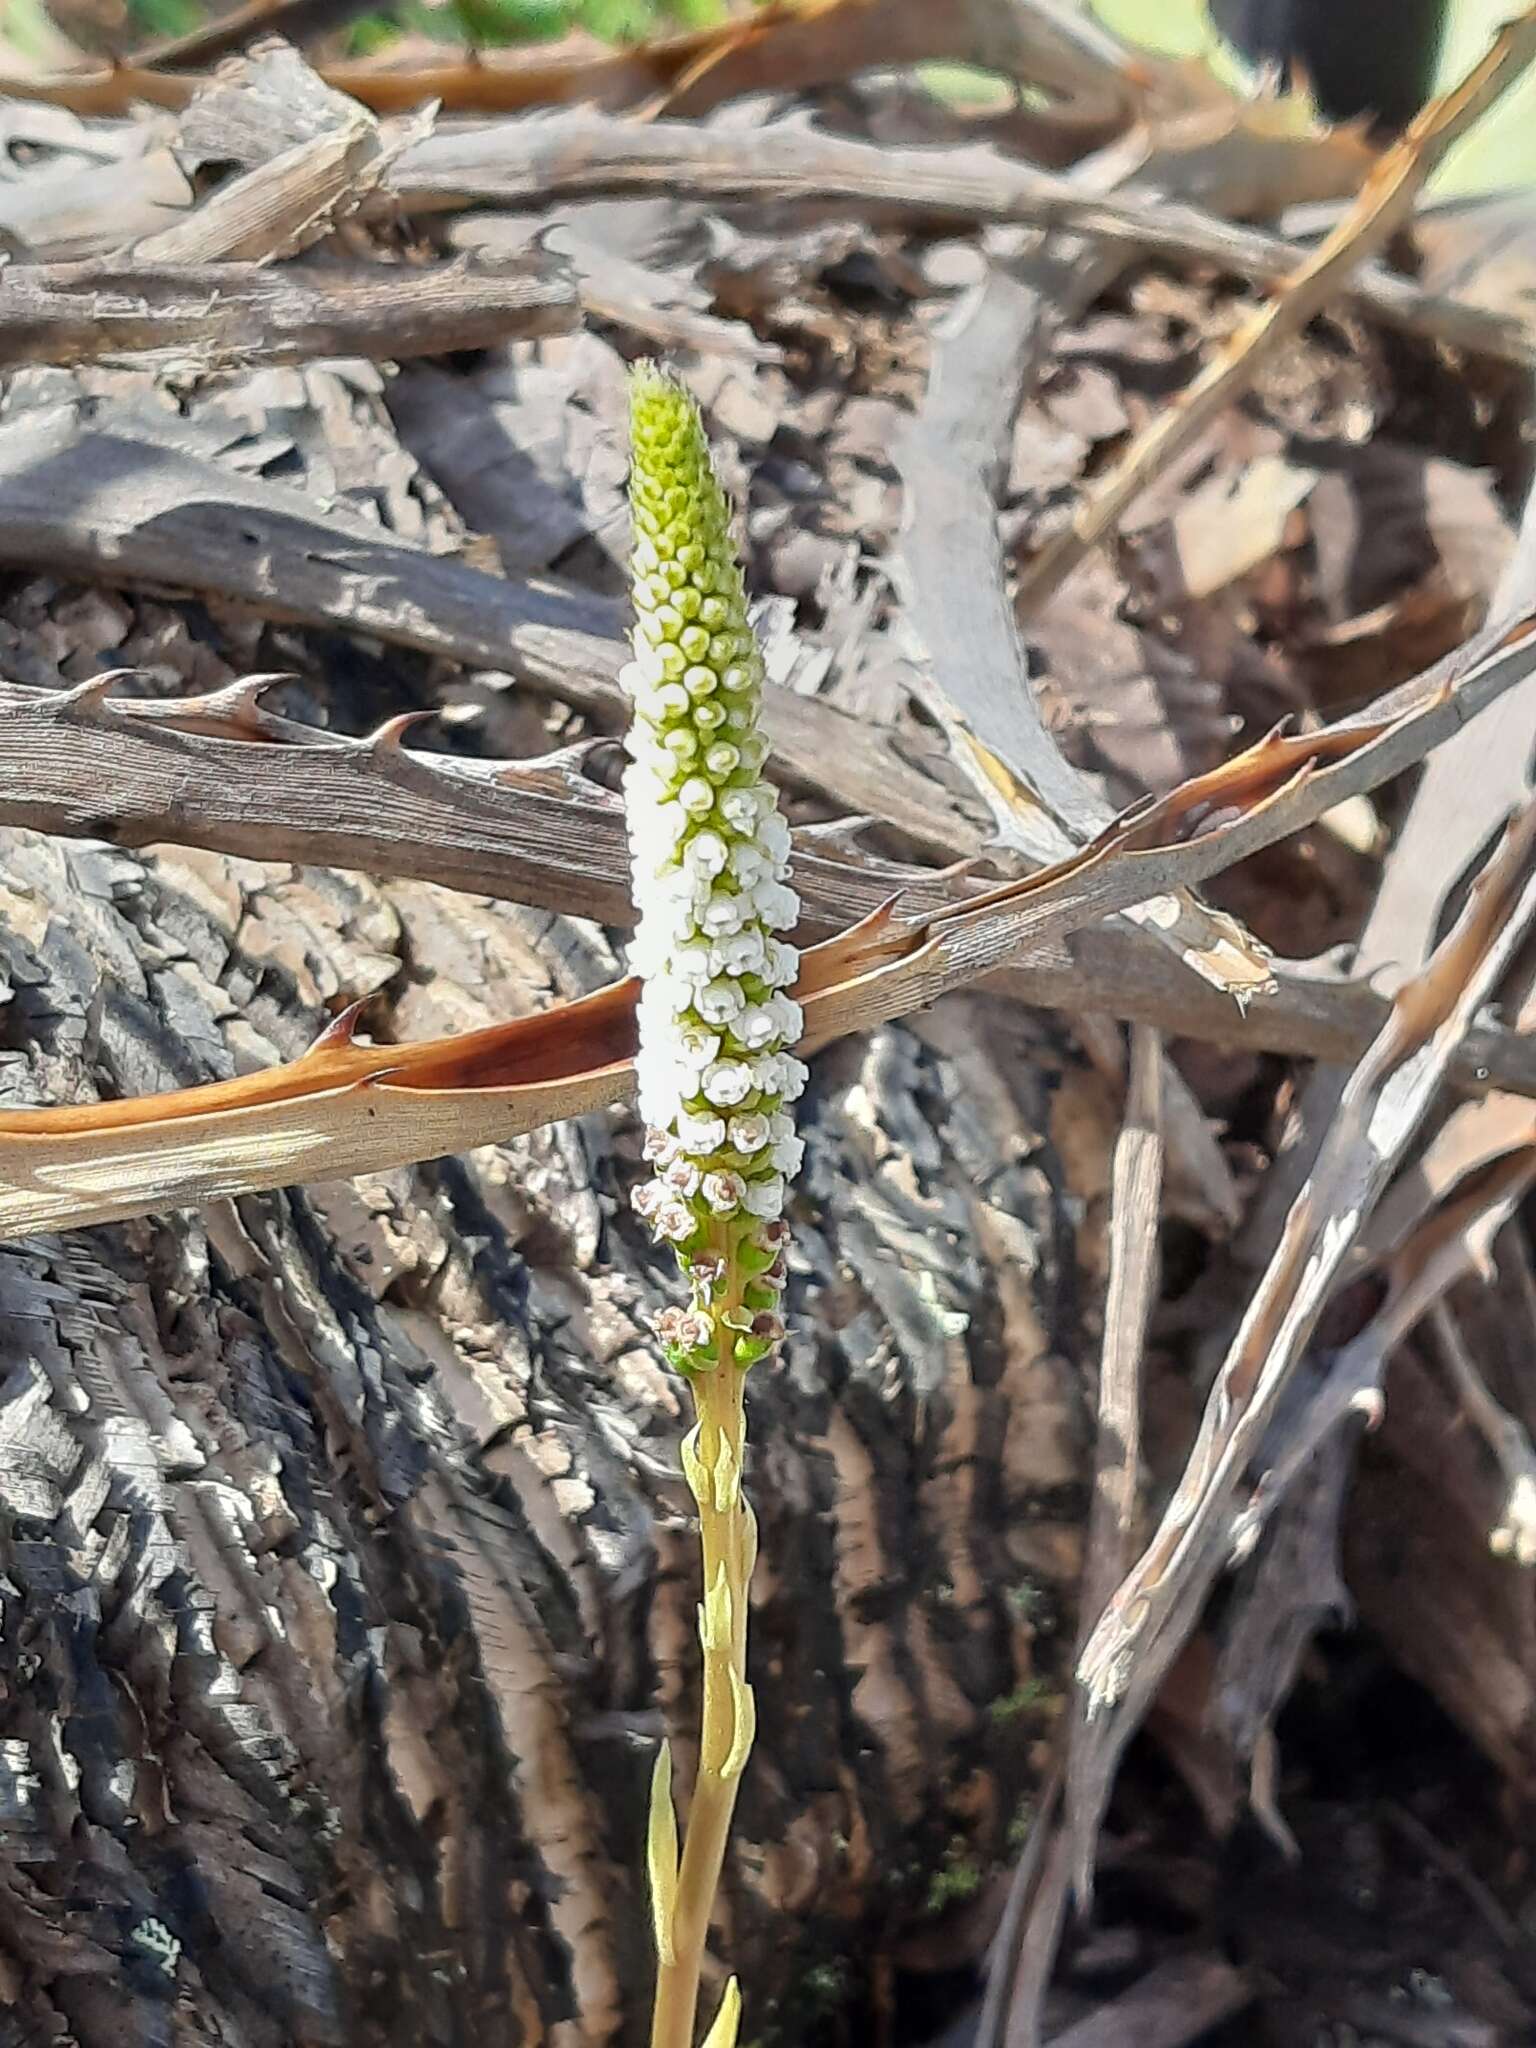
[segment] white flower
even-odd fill
[[[675,1080],[675,1071],[670,1063],[661,1063],[647,1057],[643,1048],[636,1062],[638,1108],[642,1119],[648,1124],[665,1124],[674,1114],[679,1095]]]
[[[643,1033],[650,1034],[658,1031],[669,1032],[688,1016],[693,1007],[696,984],[673,972],[670,963],[665,971],[653,977],[646,985],[646,996],[641,1013]]]
[[[757,1112],[749,1112],[730,1119],[728,1134],[731,1146],[738,1152],[749,1154],[759,1151],[770,1142],[771,1134],[770,1119]]]
[[[762,1093],[781,1097],[785,1103],[795,1100],[803,1092],[808,1072],[803,1063],[788,1053],[776,1051],[757,1055],[750,1063],[754,1086]]]
[[[794,948],[777,939],[769,938],[764,941],[765,962],[761,971],[763,979],[776,988],[791,988],[798,978],[799,966],[798,954]]]
[[[642,922],[636,932],[629,949],[630,972],[643,978],[659,970],[664,965],[666,956],[656,944],[657,935],[654,926]]]
[[[678,1116],[676,1125],[678,1142],[691,1154],[709,1154],[722,1148],[726,1141],[727,1127],[725,1120],[717,1116],[699,1115],[683,1110]]]
[[[684,1090],[684,1079],[676,1065],[663,1051],[659,1053],[642,1045],[636,1062],[639,1108],[642,1119],[648,1124],[665,1127],[670,1125]]]
[[[749,911],[748,901],[738,893],[718,890],[711,893],[699,908],[698,921],[700,930],[713,937],[727,936],[738,932],[746,921]]]
[[[750,927],[714,943],[709,947],[709,959],[712,972],[735,976],[761,974],[766,962],[766,945],[762,932]]]
[[[656,806],[654,831],[646,835],[642,842],[646,851],[664,858],[675,856],[688,829],[690,816],[677,799],[669,799]]]
[[[688,1349],[703,1348],[711,1344],[715,1334],[712,1319],[697,1310],[684,1310],[676,1307],[663,1310],[654,1320],[653,1326],[662,1343]]]
[[[677,1243],[694,1304],[658,1319],[658,1335],[687,1371],[714,1357],[728,1361],[734,1336],[721,1325],[743,1275],[723,1235],[706,1249],[698,1244],[708,1217],[749,1214],[764,1245],[781,1243],[785,1177],[800,1164],[801,1145],[783,1108],[804,1086],[805,1068],[782,1050],[804,1028],[800,1007],[785,994],[799,976],[796,950],[770,933],[794,928],[800,907],[790,886],[790,832],[762,775],[769,748],[758,727],[763,667],[743,606],[741,578],[728,536],[728,509],[712,469],[696,411],[678,386],[644,366],[633,380],[634,640],[620,680],[634,707],[623,780],[638,923],[630,964],[641,980],[637,1074],[642,1114],[656,1130],[645,1146],[658,1171],[636,1202],[660,1238]],[[775,1316],[750,1316],[746,1357],[759,1357],[782,1329]],[[755,1179],[725,1163],[732,1158],[758,1168]]]
[[[734,830],[745,834],[754,833],[758,824],[760,813],[755,793],[752,789],[731,789],[722,793],[719,802],[720,814]]]
[[[731,846],[728,865],[730,874],[746,888],[750,888],[771,877],[770,863],[760,848],[750,840],[739,840]]]
[[[798,1041],[804,1031],[804,1014],[800,1005],[785,994],[777,992],[769,1000],[766,1007],[773,1020],[775,1032],[785,1043],[792,1044]]]
[[[707,1067],[702,1075],[701,1090],[707,1100],[716,1107],[731,1107],[745,1099],[754,1086],[754,1075],[746,1063],[722,1059]]]
[[[782,1215],[786,1191],[784,1178],[776,1174],[766,1178],[747,1182],[742,1204],[752,1216],[767,1220]]]
[[[669,1000],[660,975],[656,976],[643,983],[639,1004],[639,1021],[643,1040],[657,1029],[666,1027],[670,1022],[672,1014]]]
[[[770,1156],[775,1171],[787,1179],[793,1179],[800,1171],[805,1149],[803,1140],[796,1135],[791,1134],[774,1139]]]
[[[709,982],[699,989],[696,999],[696,1006],[701,1017],[708,1023],[725,1025],[740,1018],[746,1005],[741,989],[734,980],[722,978]]]
[[[655,793],[653,785],[656,778],[664,779],[670,774],[673,764],[670,756],[652,740],[644,728],[636,726],[626,737],[625,750],[634,765],[624,771],[620,782],[628,801]]]
[[[723,1215],[733,1213],[742,1203],[746,1193],[746,1184],[740,1175],[733,1172],[716,1172],[704,1176],[702,1187],[703,1197],[713,1213]]]
[[[682,1241],[691,1235],[697,1226],[693,1213],[686,1203],[680,1200],[674,1200],[663,1204],[654,1217],[653,1227],[658,1238],[674,1242]],[[753,1209],[752,1214],[761,1213]]]
[[[724,871],[729,855],[725,841],[714,830],[704,829],[695,833],[683,850],[683,865],[691,875],[711,880]]]
[[[783,1077],[782,1056],[778,1051],[759,1053],[749,1062],[752,1087],[763,1094],[776,1095],[781,1093]]]
[[[707,979],[711,975],[713,949],[699,940],[679,942],[671,951],[671,965],[675,976],[684,983],[693,984]]]
[[[789,929],[799,920],[799,901],[794,891],[781,882],[769,880],[757,883],[751,892],[753,907],[764,924],[773,929]]]
[[[744,1007],[732,1026],[736,1036],[742,1044],[750,1050],[761,1050],[773,1044],[780,1035],[772,1012],[766,1005]]]
[[[722,1043],[720,1033],[691,1026],[683,1026],[676,1031],[673,1042],[675,1046],[677,1059],[687,1070],[703,1073],[718,1057]]]
[[[787,863],[791,849],[791,837],[787,821],[777,809],[769,809],[760,821],[757,830],[757,842],[771,861],[777,866]]]

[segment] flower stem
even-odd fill
[[[753,1733],[752,1695],[745,1682],[748,1591],[756,1550],[755,1521],[740,1486],[745,1430],[744,1373],[725,1360],[716,1369],[691,1380],[699,1423],[688,1468],[698,1498],[705,1598],[701,1608],[703,1691],[698,1770],[685,1833],[672,1925],[672,1959],[658,1970],[650,2048],[692,2048],[701,1970],[738,1787]]]
[[[704,1596],[700,1608],[703,1678],[699,1755],[689,1819],[679,1858],[670,1751],[656,1758],[645,1852],[659,1965],[652,2048],[692,2048],[702,1965],[741,1772],[752,1744],[756,1712],[745,1674],[749,1583],[756,1552],[756,1522],[743,1496],[744,1378],[785,1336],[780,1304],[787,1277],[785,1191],[804,1153],[790,1111],[807,1073],[792,1051],[805,1021],[792,997],[798,955],[781,934],[796,925],[788,825],[762,772],[769,746],[760,728],[763,664],[748,614],[742,568],[730,536],[730,514],[695,404],[675,380],[644,364],[631,377],[634,657],[620,677],[634,705],[624,785],[639,920],[630,961],[643,980],[636,1075],[652,1177],[634,1192],[634,1209],[675,1249],[690,1297],[654,1320],[663,1355],[690,1382],[698,1420],[681,1447],[684,1470],[699,1507]],[[723,1995],[704,2048],[735,2048],[742,2002],[734,1977]]]

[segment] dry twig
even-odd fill
[[[1157,1289],[1163,1158],[1160,1095],[1161,1049],[1156,1035],[1143,1027],[1133,1030],[1124,1118],[1111,1166],[1109,1274],[1104,1311],[1104,1337],[1100,1361],[1094,1495],[1090,1515],[1082,1603],[1084,1617],[1097,1618],[1131,1562],[1140,1478],[1142,1352]]]
[[[167,839],[403,873],[624,922],[630,913],[617,806],[581,779],[572,756],[549,764],[472,764],[403,750],[398,727],[367,743],[311,733],[299,754],[299,730],[251,717],[249,686],[188,706],[113,704],[108,678],[65,696],[0,685],[0,819],[136,845]],[[1011,889],[1035,912],[978,972],[1017,967],[1023,999],[1051,1007],[1100,1009],[1182,1031],[1344,1060],[1379,1028],[1385,1005],[1368,988],[1291,978],[1252,1004],[1246,1020],[1154,946],[1086,927],[1102,915],[1210,875],[1313,821],[1340,800],[1400,773],[1536,667],[1536,635],[1521,631],[1503,645],[1474,640],[1464,675],[1443,663],[1394,696],[1397,721],[1347,722],[1303,738],[1270,740],[1119,825],[1083,852]],[[894,865],[814,834],[803,837],[796,878],[810,920],[823,932],[867,914],[897,891],[910,913],[956,912],[972,901],[963,878]],[[1529,1043],[1511,1034],[1473,1033],[1455,1071],[1522,1092],[1536,1092],[1536,1066]],[[849,750],[822,743],[822,778]],[[1058,942],[1075,934],[1071,957],[1062,957]],[[119,792],[104,811],[102,789]]]
[[[1124,2048],[1132,2041],[1140,2048],[1186,2048],[1220,2023],[1245,2009],[1255,1999],[1256,1987],[1252,1977],[1213,1952],[1172,1957],[1107,2006],[1056,2037],[1051,2048]]]
[[[755,128],[750,153],[726,130],[673,121],[642,123],[584,107],[507,123],[456,127],[408,145],[384,174],[380,205],[417,214],[477,203],[546,208],[586,197],[660,191],[707,202],[844,208],[852,213],[921,224],[1020,224],[1079,235],[1182,266],[1202,265],[1261,283],[1282,284],[1309,260],[1303,245],[1178,202],[1178,153],[1162,167],[1169,191],[1096,194],[1076,179],[1018,162],[989,147],[904,147],[828,134],[793,116]],[[1528,319],[1437,293],[1371,263],[1338,284],[1341,301],[1369,318],[1432,342],[1526,367],[1536,360],[1536,332]],[[125,166],[122,176],[150,188],[158,174],[152,160]],[[28,240],[45,249],[51,239],[46,213],[28,219]],[[289,146],[309,139],[306,119],[289,109]],[[217,82],[203,89],[224,107],[230,94]],[[184,117],[204,133],[199,100]],[[225,145],[242,161],[239,130]],[[284,109],[271,109],[281,135]]]
[[[1426,107],[1374,169],[1345,217],[1280,292],[1248,321],[1171,407],[1159,414],[1107,477],[1082,499],[1069,526],[1037,555],[1021,580],[1017,601],[1026,616],[1038,609],[1143,490],[1251,381],[1261,363],[1333,298],[1342,279],[1385,244],[1408,217],[1425,180],[1452,142],[1514,83],[1536,54],[1536,9],[1528,9],[1502,30],[1485,57],[1454,89]]]
[[[1387,856],[1378,890],[1352,960],[1353,971],[1389,993],[1418,969],[1431,951],[1448,899],[1485,851],[1498,819],[1519,805],[1529,784],[1536,741],[1536,679],[1527,678],[1430,753],[1402,825]],[[1246,1223],[1239,1249],[1256,1263],[1269,1256],[1290,1205],[1309,1169],[1317,1141],[1331,1124],[1346,1077],[1324,1066],[1309,1078],[1296,1110],[1297,1129],[1316,1138],[1281,1153],[1266,1176]],[[1536,488],[1527,493],[1514,548],[1494,590],[1479,638],[1485,644],[1526,616],[1536,575]],[[1484,802],[1469,806],[1464,793],[1475,787]]]
[[[1162,1195],[1161,1048],[1156,1034],[1143,1027],[1133,1030],[1124,1118],[1112,1161],[1110,1210],[1111,1248],[1099,1374],[1095,1477],[1080,1601],[1085,1621],[1098,1616],[1132,1559],[1141,1463],[1141,1370],[1145,1334],[1156,1292],[1158,1233]],[[1071,1888],[1071,1846],[1058,1796],[1036,1817],[1030,1852],[1014,1870],[1007,1910],[990,1958],[988,1987],[974,2048],[1030,2048],[1038,2040],[1040,2013]],[[1083,1734],[1080,1708],[1070,1719],[1065,1738],[1066,1758]]]
[[[838,205],[864,214],[910,222],[1015,223],[1114,243],[1126,251],[1184,265],[1195,263],[1267,284],[1283,285],[1312,260],[1306,247],[1277,235],[1226,221],[1177,199],[1178,154],[1159,168],[1168,191],[1095,193],[1077,178],[1016,161],[989,147],[901,147],[828,134],[795,116],[755,128],[750,153],[726,130],[668,121],[639,126],[610,114],[582,108],[516,124],[444,129],[406,152],[389,181],[398,203],[412,211],[474,202],[526,206],[592,195],[668,191],[718,203]],[[1528,320],[1466,304],[1368,263],[1334,283],[1343,301],[1371,318],[1430,340],[1520,364],[1536,361],[1536,332]]]
[[[73,1110],[39,1111],[10,1122],[0,1157],[0,1224],[7,1228],[57,1228],[210,1199],[212,1195],[376,1169],[496,1140],[624,1095],[630,1084],[632,991],[622,983],[583,1003],[457,1042],[427,1043],[382,1054],[328,1045],[296,1066],[211,1091]],[[1273,807],[1266,755],[1292,762],[1295,743],[1275,740],[1117,827],[1071,859],[941,911],[918,926],[902,928],[884,911],[810,955],[803,984],[808,1047],[918,1008],[991,973],[1027,947],[1166,888],[1170,874],[1214,872]],[[1164,836],[1187,822],[1191,793],[1214,784],[1239,790],[1253,777],[1260,792],[1249,813],[1182,842]],[[1470,1026],[1487,962],[1504,959],[1521,923],[1515,916],[1432,1041],[1429,1069],[1438,1081]],[[1421,985],[1426,1000],[1445,996],[1444,981],[1470,944],[1487,936],[1470,910]],[[1406,991],[1356,1081],[1357,1105],[1415,1015]],[[1102,1690],[1111,1689],[1124,1655],[1097,1640],[1088,1653]],[[1473,907],[1485,917],[1514,856],[1507,853],[1482,880]],[[1139,1595],[1133,1622],[1112,1611],[1100,1632],[1135,1637],[1145,1620]],[[1272,1293],[1290,1271],[1284,1246],[1269,1286]],[[1323,777],[1308,766],[1299,781],[1312,794]],[[1336,1126],[1334,1154],[1351,1126]],[[1213,1454],[1225,1471],[1226,1446]]]
[[[1234,1506],[1280,1394],[1319,1315],[1339,1265],[1413,1135],[1444,1076],[1451,1052],[1496,987],[1536,913],[1536,881],[1530,876],[1530,854],[1536,842],[1536,805],[1528,805],[1475,885],[1465,911],[1421,975],[1399,993],[1386,1027],[1353,1076],[1312,1175],[1292,1210],[1284,1237],[1248,1308],[1208,1401],[1195,1447],[1154,1539],[1094,1629],[1079,1666],[1089,1705],[1091,1741],[1077,1760],[1068,1795],[1082,1894],[1090,1889],[1092,1846],[1115,1762],[1148,1705],[1236,1538],[1241,1520]]]
[[[359,207],[378,186],[402,149],[428,132],[430,122],[397,123],[387,136],[374,118],[358,105],[332,93],[320,105],[332,118],[318,132],[299,137],[287,148],[220,185],[182,221],[140,240],[131,253],[139,263],[162,265],[265,260],[293,254],[309,246]],[[317,97],[310,80],[311,103]]]
[[[993,487],[1017,409],[1055,327],[1103,283],[1107,266],[1038,251],[1019,275],[995,266],[958,326],[936,341],[927,395],[897,455],[903,482],[903,538],[898,569],[904,614],[927,657],[922,697],[949,737],[955,757],[990,804],[999,842],[1039,861],[1059,859],[1111,822],[1112,809],[1091,781],[1066,760],[1040,715],[1006,584]],[[1236,921],[1181,892],[1128,914],[1208,979],[1244,1003],[1273,981],[1267,955]]]
[[[1490,1549],[1526,1568],[1536,1566],[1536,1454],[1525,1428],[1490,1394],[1453,1314],[1442,1298],[1430,1312],[1430,1321],[1465,1414],[1481,1435],[1497,1461],[1506,1488],[1502,1515],[1489,1536]]]
[[[246,261],[169,265],[134,259],[128,263],[13,264],[6,269],[0,301],[0,368],[13,369],[28,364],[74,365],[91,362],[203,372],[236,365],[305,363],[331,355],[397,360],[570,331],[579,323],[579,296],[567,267],[549,258],[524,271],[457,264],[421,269],[370,267],[272,267]]]

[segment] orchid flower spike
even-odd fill
[[[730,535],[730,508],[715,472],[696,406],[679,383],[644,363],[631,376],[634,652],[620,677],[633,706],[624,789],[639,924],[629,962],[642,979],[638,1094],[656,1176],[638,1192],[635,1205],[659,1239],[672,1242],[692,1289],[691,1307],[667,1311],[657,1325],[669,1361],[689,1373],[753,1364],[778,1342],[785,1190],[803,1154],[788,1107],[805,1087],[806,1069],[789,1051],[802,1033],[802,1012],[787,992],[797,979],[798,954],[782,936],[798,919],[798,899],[788,884],[790,836],[773,788],[762,777],[768,747],[759,729],[763,665],[747,613],[742,573]]]

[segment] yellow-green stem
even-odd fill
[[[751,1735],[751,1698],[745,1684],[748,1587],[755,1556],[755,1526],[741,1489],[745,1429],[743,1399],[745,1374],[724,1359],[715,1370],[691,1381],[699,1424],[696,1456],[706,1482],[698,1486],[704,1593],[703,1701],[697,1774],[684,1838],[672,1927],[672,1960],[659,1965],[650,2048],[692,2048],[702,1965],[742,1767]],[[728,1601],[728,1622],[718,1627]]]

